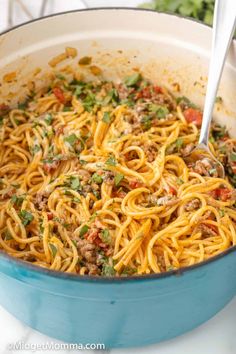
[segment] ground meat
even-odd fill
[[[82,169],[78,169],[77,172],[79,176],[83,181],[88,182],[90,180],[91,176],[91,174],[86,170]]]
[[[10,111],[10,107],[7,105],[3,103],[1,104],[0,105],[0,115],[4,115],[8,113]]]
[[[66,126],[64,125],[62,125],[56,129],[55,130],[55,135],[58,136],[64,133],[64,130]]]
[[[91,275],[100,275],[101,271],[97,265],[91,263],[87,263],[86,266],[88,269],[88,274]]]
[[[113,172],[111,171],[106,171],[104,177],[104,182],[108,184],[109,185],[114,185],[114,177],[115,177]]]
[[[188,156],[193,150],[195,147],[196,146],[192,143],[188,144],[184,147],[184,148],[180,150],[181,155],[184,157]]]
[[[144,150],[147,157],[148,162],[153,162],[155,159],[157,155],[157,147],[155,143],[150,142],[146,142],[143,147]]]
[[[121,100],[126,99],[127,99],[130,93],[130,89],[126,87],[126,86],[121,83],[122,84],[115,85],[115,87],[118,93],[119,97]]]
[[[199,198],[198,200],[197,198],[192,200],[186,204],[184,209],[186,210],[184,211],[192,211],[198,209],[200,207],[200,203]]]
[[[174,196],[168,196],[158,197],[153,195],[149,195],[151,196],[148,196],[148,201],[151,205],[166,206],[172,206],[178,203],[179,202],[179,198],[177,198]]]
[[[214,162],[207,158],[203,158],[202,160],[198,160],[193,167],[193,170],[199,174],[205,176],[217,177],[218,175],[216,168],[215,170]],[[210,172],[211,170],[211,174]]]
[[[77,247],[79,252],[84,259],[90,263],[96,263],[96,245],[95,245],[87,240],[85,239],[80,239],[80,238],[76,240],[77,242]]]
[[[0,194],[0,200],[5,200],[12,197],[16,192],[16,189],[14,188],[10,188],[10,189],[2,191],[3,193]]]
[[[209,225],[202,223],[198,226],[198,229],[202,234],[203,237],[213,236],[217,236],[218,234],[217,229],[213,226],[215,225]]]
[[[36,208],[38,208],[38,210],[42,210],[46,207],[49,195],[49,193],[45,192],[40,192],[42,193],[37,193],[34,200],[34,205],[35,203]]]

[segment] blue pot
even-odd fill
[[[189,331],[212,317],[232,299],[236,292],[236,257],[233,248],[227,255],[220,255],[217,259],[178,273],[174,272],[167,274],[133,278],[108,279],[73,276],[45,270],[36,270],[33,266],[14,260],[3,254],[0,259],[0,302],[10,313],[29,326],[49,336],[71,343],[104,343],[107,348],[119,347],[140,346],[158,342],[169,339]]]
[[[140,346],[158,342],[172,338],[190,330],[211,318],[232,299],[236,292],[236,246],[210,260],[189,268],[157,275],[123,278],[106,278],[84,277],[50,271],[42,269],[0,253],[0,302],[10,313],[29,326],[47,335],[67,342],[78,343],[104,343],[107,348],[119,347]],[[2,35],[0,50],[0,71],[19,69],[22,83],[28,72],[37,66],[46,67],[49,58],[61,52],[66,45],[77,47],[82,56],[88,54],[99,58],[99,52],[106,50],[120,54],[118,50],[123,49],[129,57],[129,62],[124,60],[118,62],[123,71],[131,66],[137,65],[137,57],[145,64],[149,57],[156,58],[158,63],[163,63],[163,58],[172,59],[172,64],[165,64],[173,77],[177,71],[186,92],[182,92],[191,97],[193,93],[200,104],[203,99],[202,93],[197,91],[200,87],[192,84],[207,70],[199,66],[206,64],[206,55],[209,51],[211,30],[204,25],[179,17],[142,10],[114,9],[93,10],[73,12],[50,17],[21,26]],[[235,61],[232,53],[224,78],[224,92],[228,99],[236,92]],[[159,79],[167,74],[158,67],[144,66],[141,68],[147,77],[159,75]],[[108,76],[115,72],[117,65],[115,61],[106,71]],[[17,94],[22,92],[18,81],[10,84]],[[185,64],[192,62],[192,68],[184,66],[181,77],[179,69],[184,59]],[[226,124],[232,127],[236,126],[232,117],[228,117]],[[235,98],[230,107],[235,109]],[[2,82],[2,93],[6,83]]]

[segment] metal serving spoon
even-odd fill
[[[208,80],[204,108],[202,124],[198,144],[190,154],[187,160],[194,162],[199,160],[215,169],[218,177],[224,178],[225,174],[223,165],[218,161],[210,151],[208,143],[210,127],[216,97],[218,88],[222,73],[228,50],[234,34],[236,23],[236,0],[216,0],[215,4],[213,24],[213,32],[211,56],[209,70]]]

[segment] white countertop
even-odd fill
[[[101,353],[128,354],[226,354],[236,354],[236,298],[222,311],[212,319],[197,329],[185,335],[170,341],[152,346],[138,349],[102,351],[94,351],[90,350],[82,351],[53,350],[47,351],[43,351],[44,354],[53,354],[59,353],[63,354],[72,353],[92,353],[97,354]],[[39,354],[43,352],[39,350],[29,350],[15,351],[9,349],[9,344],[19,342],[23,342],[29,346],[30,342],[33,345],[41,345],[47,342],[52,342],[58,345],[60,342],[45,336],[27,327],[14,318],[0,307],[0,354],[9,354],[18,353],[22,354],[31,353]],[[78,8],[102,6],[134,6],[142,2],[142,0],[69,0],[48,0],[45,10],[45,14],[53,13]],[[8,0],[0,0],[0,32],[7,28],[8,22]],[[13,25],[29,20],[28,16],[16,3],[13,8],[12,21]],[[27,7],[33,17],[39,16],[42,0],[21,0]]]

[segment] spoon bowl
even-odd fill
[[[187,157],[186,160],[189,163],[194,165],[196,170],[202,174],[212,177],[225,178],[225,172],[224,168],[222,164],[213,154],[210,150],[209,147],[204,144],[198,144]]]
[[[217,160],[210,150],[208,142],[209,138],[209,134],[212,118],[214,106],[220,80],[228,51],[234,34],[236,23],[236,0],[216,0],[214,9],[213,30],[212,46],[207,88],[202,123],[198,145],[195,148],[188,156],[189,163],[194,165],[198,172],[204,175],[223,178],[225,177],[225,173],[223,165]]]

